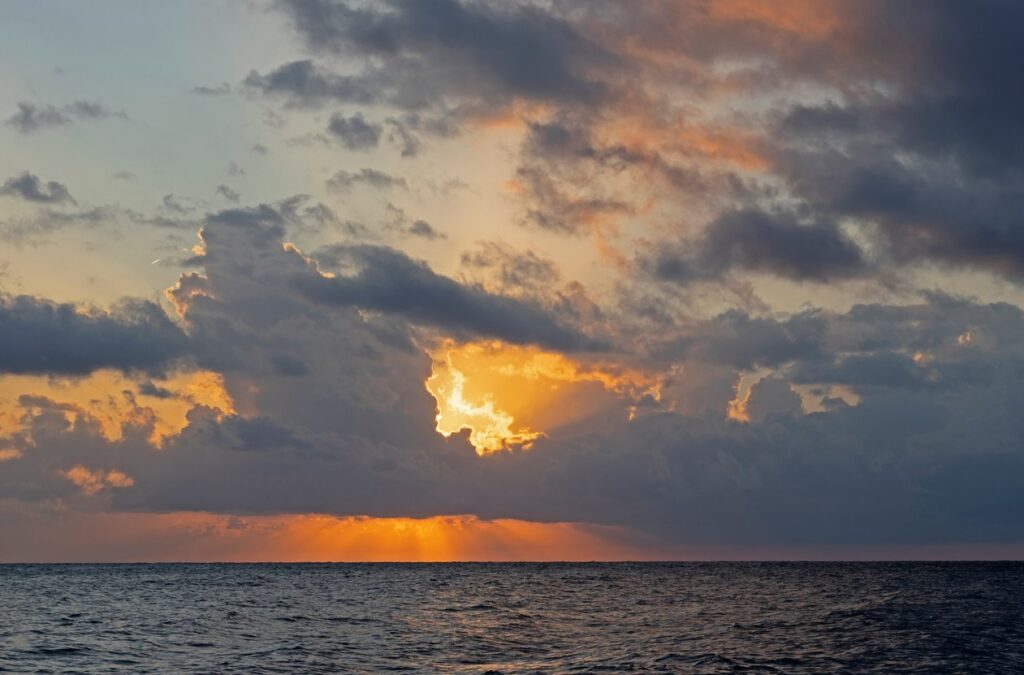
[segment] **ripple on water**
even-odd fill
[[[149,672],[504,672],[767,672],[794,673],[855,672],[1024,672],[1024,565],[1009,563],[891,564],[620,564],[348,565],[0,565],[0,671]]]

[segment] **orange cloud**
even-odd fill
[[[718,21],[733,22],[748,22],[812,40],[823,40],[835,33],[841,27],[843,22],[835,4],[822,0],[775,0],[771,2],[764,2],[760,0],[717,0],[708,5],[710,17]]]
[[[91,470],[81,465],[75,465],[70,469],[60,472],[64,477],[80,488],[84,494],[91,496],[109,488],[126,488],[134,485],[134,479],[123,472],[113,469],[105,471],[101,470]]]
[[[197,405],[213,408],[227,415],[235,412],[233,401],[225,389],[222,375],[209,371],[182,372],[152,383],[156,389],[143,389],[138,382],[116,371],[102,370],[85,377],[60,379],[37,376],[0,376],[0,439],[25,430],[28,417],[38,408],[50,406],[62,411],[70,424],[95,423],[105,440],[114,442],[122,439],[126,428],[130,427],[148,430],[148,441],[160,448],[166,440],[179,434],[187,426],[187,413]]]
[[[650,110],[642,108],[625,109],[618,115],[604,119],[596,128],[597,138],[602,146],[613,146],[618,144],[641,156],[669,155],[718,162],[749,171],[765,171],[771,168],[771,160],[760,147],[756,134],[720,123],[685,120],[675,116],[665,119],[652,115]]]
[[[749,423],[751,419],[749,408],[750,400],[754,387],[763,376],[763,373],[749,373],[739,372],[734,387],[734,397],[727,403],[726,418],[743,423]]]

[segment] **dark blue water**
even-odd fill
[[[383,672],[546,672],[1011,673],[1024,673],[1024,563],[906,563],[886,564],[781,563],[623,564],[265,565],[0,565],[0,672]]]

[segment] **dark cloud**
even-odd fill
[[[388,118],[389,130],[387,137],[388,140],[399,148],[402,158],[408,158],[415,157],[420,153],[423,144],[418,135],[411,129],[409,125],[401,121],[392,118]]]
[[[513,97],[592,103],[601,98],[602,85],[589,77],[587,70],[595,65],[610,65],[614,58],[598,44],[585,38],[570,22],[530,6],[497,6],[480,3],[461,3],[454,0],[396,1],[384,5],[367,7],[326,0],[295,0],[281,3],[310,48],[323,53],[344,54],[382,62],[378,70],[368,66],[365,76],[395,87],[394,101],[409,108],[448,94],[467,93],[484,101],[488,95],[503,100]],[[419,93],[412,91],[416,80],[420,81]]]
[[[75,200],[71,196],[66,187],[61,183],[54,181],[43,182],[33,174],[26,172],[20,175],[10,178],[0,187],[0,196],[14,196],[28,201],[47,204],[70,203],[74,204]]]
[[[948,266],[985,270],[1018,282],[1024,278],[1024,240],[1020,224],[1024,218],[1024,190],[1018,180],[997,181],[990,179],[973,180],[962,173],[945,168],[905,162],[874,150],[830,150],[786,155],[780,163],[794,192],[807,206],[826,217],[853,219],[862,224],[866,234],[893,266],[932,262]]]
[[[227,200],[236,203],[238,203],[240,199],[240,194],[226,185],[217,185],[216,192]]]
[[[432,241],[447,238],[445,234],[438,231],[425,220],[419,219],[413,222],[409,227],[408,231],[411,235]]]
[[[858,112],[878,129],[890,131],[902,147],[930,157],[954,157],[965,171],[985,175],[1019,174],[1020,161],[1024,158],[1024,133],[1017,122],[1024,113],[1024,84],[1012,74],[1024,64],[1024,48],[1014,29],[1024,18],[1024,8],[1015,3],[998,0],[984,0],[970,7],[946,0],[934,4],[918,1],[895,6],[883,2],[873,3],[865,20],[863,49],[869,49],[871,36],[892,43],[895,58],[890,64],[879,63],[877,69],[900,87],[893,97],[870,102]]]
[[[323,203],[312,199],[309,195],[299,194],[280,201],[274,207],[269,209],[271,213],[280,218],[282,223],[297,232],[321,232],[327,230],[339,229],[346,230],[348,221],[342,221],[332,209]],[[245,214],[246,210],[236,210],[223,213],[239,212]],[[219,215],[215,214],[212,218],[217,219]],[[262,211],[264,207],[260,207],[257,211]]]
[[[332,115],[329,121],[327,130],[331,136],[341,142],[344,147],[351,150],[367,150],[378,146],[382,130],[380,126],[365,121],[360,112],[351,117],[346,117],[339,114]]]
[[[320,303],[363,308],[400,315],[414,322],[451,332],[499,339],[515,344],[533,344],[565,351],[601,349],[603,344],[556,320],[549,312],[534,304],[504,296],[491,294],[479,288],[462,285],[452,279],[436,274],[424,263],[416,261],[393,249],[370,246],[335,248],[336,258],[355,267],[356,273],[350,276],[320,277],[301,277],[296,280],[297,287],[309,297]]]
[[[139,393],[144,396],[149,396],[160,399],[170,399],[176,397],[175,393],[168,389],[160,386],[151,381],[150,379],[139,384]]]
[[[679,253],[660,252],[651,264],[653,272],[657,278],[683,284],[710,279],[718,279],[732,271],[740,271],[764,273],[800,281],[827,282],[868,274],[870,267],[857,245],[849,239],[832,223],[801,224],[790,214],[771,214],[758,211],[738,211],[725,214],[710,224],[700,239]]]
[[[113,111],[96,102],[84,101],[75,101],[59,107],[48,104],[42,105],[26,102],[19,102],[17,112],[7,119],[6,123],[20,132],[26,134],[52,127],[64,126],[80,120],[97,119],[116,117],[127,119],[125,112]]]
[[[753,317],[741,310],[730,310],[715,317],[689,326],[685,336],[670,343],[668,358],[678,358],[683,355],[686,359],[723,364],[737,370],[751,370],[759,368],[773,368],[795,361],[818,361],[826,349],[825,340],[829,324],[827,316],[815,311],[793,315],[783,322],[769,318]]]
[[[174,361],[187,355],[188,341],[185,335],[156,304],[140,301],[126,301],[109,312],[87,311],[74,305],[53,303],[28,296],[17,296],[0,299],[0,372],[14,374],[81,375],[103,368],[111,368],[126,371],[164,371]]]
[[[898,306],[875,304],[854,305],[845,314],[817,309],[795,313],[784,318],[755,317],[735,309],[708,319],[695,321],[686,326],[681,337],[662,340],[651,350],[651,356],[660,360],[715,364],[727,367],[729,372],[773,370],[796,384],[842,385],[859,394],[870,395],[882,388],[906,388],[923,392],[989,385],[999,377],[994,364],[1001,361],[1008,372],[1014,372],[1024,364],[1024,342],[1017,333],[1024,329],[1024,310],[1006,303],[986,304],[929,292],[924,303]]]
[[[272,72],[262,75],[253,70],[244,81],[245,86],[265,94],[284,97],[291,105],[299,107],[314,106],[330,102],[361,104],[370,104],[378,101],[378,94],[370,78],[336,75],[316,67],[310,59],[284,64]]]
[[[383,190],[394,188],[407,188],[405,179],[371,168],[364,168],[357,172],[353,172],[342,170],[334,174],[326,183],[328,188],[338,191],[347,191],[358,185],[364,185]]]
[[[173,194],[167,194],[162,198],[161,205],[162,209],[169,212],[180,215],[186,215],[195,211],[195,207],[188,205],[187,200],[177,197]]]
[[[307,449],[310,443],[298,437],[295,431],[266,417],[245,418],[238,416],[231,416],[215,427],[219,443],[232,449],[247,451],[278,451],[290,449]]]
[[[225,82],[215,87],[205,86],[196,86],[191,89],[192,93],[203,96],[222,96],[231,93],[231,87],[229,83]]]
[[[795,383],[827,383],[849,385],[861,391],[866,387],[919,387],[928,385],[930,375],[935,374],[927,369],[920,367],[909,354],[884,351],[865,355],[857,354],[840,357],[833,362],[817,363],[801,363],[790,373]]]
[[[399,1],[367,6],[327,0],[299,0],[279,3],[311,51],[323,60],[324,65],[308,60],[287,63],[268,73],[250,72],[244,85],[265,95],[281,97],[291,107],[311,107],[334,103],[387,106],[404,112],[391,125],[388,138],[406,158],[414,156],[422,149],[421,135],[450,136],[466,123],[498,114],[518,101],[554,101],[564,105],[585,106],[599,102],[607,92],[601,74],[615,69],[617,57],[577,29],[570,20],[532,6],[458,2],[454,0]],[[355,67],[337,73],[325,65],[341,55]]]
[[[530,155],[548,158],[558,158],[574,160],[591,160],[613,170],[622,170],[634,164],[641,164],[649,161],[649,155],[630,148],[620,143],[603,146],[596,143],[591,137],[587,129],[567,123],[556,121],[529,122],[527,135],[524,141],[524,152]]]
[[[1024,114],[1024,89],[1012,74],[1024,66],[1024,49],[1009,28],[1024,19],[1020,6],[995,0],[967,8],[955,2],[866,3],[856,17],[844,16],[850,25],[848,56],[828,65],[852,81],[880,83],[869,87],[842,87],[830,101],[811,105],[802,102],[786,109],[779,125],[782,135],[774,140],[779,173],[805,209],[827,218],[857,219],[890,266],[936,263],[950,267],[981,269],[1019,282],[1024,276],[1024,241],[1019,234],[1024,213],[1020,161],[1024,156],[1024,134],[1016,120]],[[872,57],[881,50],[891,55],[883,61]]]

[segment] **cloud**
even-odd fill
[[[45,183],[33,174],[26,172],[20,175],[10,178],[0,187],[0,196],[14,196],[28,201],[46,204],[75,203],[67,189],[63,184],[55,181],[49,181]]]
[[[188,338],[164,313],[158,306],[146,301],[126,301],[107,312],[91,311],[69,304],[57,304],[29,296],[4,297],[0,303],[0,373],[17,374],[82,375],[102,368],[111,368],[126,371],[163,372],[179,359],[187,355]]]
[[[311,299],[324,304],[357,307],[399,315],[411,321],[451,332],[499,339],[515,344],[535,344],[553,349],[571,351],[603,348],[603,343],[562,324],[540,306],[510,297],[491,294],[479,288],[464,286],[449,278],[434,273],[425,263],[414,260],[391,248],[363,245],[338,247],[332,250],[336,260],[353,266],[357,272],[351,276],[298,277],[295,281],[296,286]]]
[[[252,70],[243,82],[245,86],[266,95],[284,96],[295,107],[305,107],[314,106],[329,102],[338,102],[360,104],[369,104],[379,100],[373,83],[367,78],[336,75],[318,68],[309,59],[287,63],[264,75]]]
[[[678,544],[796,547],[1024,541],[1020,404],[1024,390],[1024,312],[1012,302],[1020,288],[947,273],[969,271],[1021,283],[1024,268],[1020,11],[1012,2],[841,2],[587,3],[290,0],[277,3],[309,57],[248,74],[241,86],[263,102],[281,103],[267,124],[329,118],[323,138],[354,151],[379,148],[426,165],[438,140],[476,131],[515,154],[506,193],[529,232],[509,236],[525,249],[490,241],[463,250],[458,228],[448,230],[452,276],[384,245],[326,245],[305,256],[295,244],[369,235],[349,217],[305,195],[199,217],[186,200],[170,198],[156,217],[110,206],[82,211],[44,207],[65,202],[55,184],[17,177],[8,194],[44,196],[37,214],[2,227],[8,241],[28,241],[62,227],[95,226],[113,219],[177,228],[202,226],[199,248],[169,294],[176,318],[145,302],[103,311],[22,296],[0,304],[0,372],[38,378],[40,391],[1,401],[0,499],[113,511],[430,516],[441,514],[607,524]],[[538,367],[494,376],[466,366],[463,403],[493,410],[508,399],[508,417],[539,433],[532,446],[477,456],[464,429],[443,437],[435,431],[440,407],[425,386],[443,340],[476,341],[498,352],[508,342],[580,377],[547,390]],[[122,437],[104,436],[99,412],[58,398],[61,382],[109,367],[143,383],[108,395],[127,411]],[[231,406],[198,405],[158,376],[181,365],[216,372]],[[8,124],[25,133],[102,115],[95,108],[24,104]],[[402,189],[410,178],[351,166],[327,179],[331,190]],[[435,227],[391,206],[383,234],[410,246],[437,249],[403,236],[438,237]],[[157,451],[149,440],[159,406],[188,406],[187,424]],[[607,389],[593,373],[642,372],[658,385],[640,396]],[[590,237],[613,271],[600,275],[582,242],[559,236]],[[913,290],[926,283],[978,291],[982,300]]]
[[[224,414],[198,405],[189,414],[187,426],[158,452],[147,446],[144,422],[114,441],[104,438],[88,413],[33,399],[21,403],[34,411],[9,446],[19,453],[0,475],[0,491],[6,498],[104,500],[113,510],[364,514],[375,515],[461,513],[532,520],[606,523],[636,529],[668,542],[730,546],[815,546],[1008,540],[1024,536],[1018,517],[1022,459],[1016,410],[1024,364],[1024,312],[1006,303],[982,303],[930,292],[914,305],[859,304],[844,312],[813,310],[764,319],[732,312],[686,326],[687,342],[673,344],[679,375],[664,382],[662,407],[629,418],[626,403],[597,411],[571,429],[552,429],[529,450],[478,457],[460,433],[443,440],[434,430],[436,407],[423,385],[431,369],[429,358],[415,346],[406,320],[473,335],[572,348],[584,338],[557,328],[539,308],[447,279],[396,251],[375,246],[334,249],[340,275],[329,278],[283,241],[290,217],[270,205],[215,213],[203,225],[201,271],[183,274],[170,294],[188,329],[188,351],[199,367],[217,369],[240,413]],[[97,365],[124,368],[131,340],[83,339],[82,354],[60,372],[81,372]],[[770,369],[749,387],[746,424],[726,419],[725,410],[737,370]],[[132,479],[87,493],[59,473],[77,466],[93,477],[115,470]],[[115,312],[95,319],[67,309],[68,322],[121,330],[149,322],[162,327],[162,314],[134,322]],[[690,413],[687,400],[703,373],[721,372],[725,393]],[[20,323],[3,325],[0,336],[32,334],[21,327],[58,311],[31,299]],[[32,349],[63,357],[64,345],[35,338]],[[804,395],[827,402],[818,412],[804,413]],[[118,366],[99,356],[107,344],[117,344]],[[834,404],[837,395],[851,388],[856,404]],[[483,261],[514,265],[507,255],[494,253]],[[86,333],[61,325],[61,336]],[[149,349],[164,339],[146,336]]]
[[[446,235],[438,231],[425,220],[419,219],[413,222],[409,227],[408,231],[411,235],[433,241],[440,239],[447,239]]]
[[[72,227],[97,228],[114,222],[120,217],[127,214],[113,207],[102,206],[85,209],[66,211],[47,208],[29,217],[4,221],[0,222],[0,239],[16,246],[29,245],[37,245],[43,242],[47,235]]]
[[[240,199],[240,194],[236,191],[225,185],[222,184],[217,186],[216,193],[220,195],[230,202],[238,203]]]
[[[196,86],[191,89],[192,93],[203,96],[222,96],[231,93],[231,87],[229,83],[224,82],[215,87],[203,86]]]
[[[99,103],[79,100],[59,107],[48,104],[40,105],[28,102],[18,102],[18,111],[6,120],[7,124],[23,134],[28,134],[48,128],[68,125],[75,121],[93,119],[101,119],[115,117],[127,119],[127,115],[123,112],[113,111]]]
[[[845,151],[825,150],[784,156],[780,164],[795,193],[807,206],[829,218],[851,219],[861,223],[871,241],[893,266],[932,262],[951,267],[984,270],[1020,283],[1024,276],[1024,245],[1017,224],[1024,215],[1024,191],[1017,180],[973,179],[963,174],[897,160],[887,154],[862,149]]]
[[[383,190],[394,188],[406,189],[407,185],[405,179],[371,168],[364,168],[357,172],[341,170],[337,172],[325,182],[328,188],[336,191],[345,192],[359,185],[366,185],[373,188]]]
[[[455,109],[446,111],[456,118],[464,119],[500,110],[516,99],[537,101],[552,100],[584,105],[600,101],[604,90],[602,83],[590,74],[593,69],[613,67],[616,58],[597,43],[587,38],[567,20],[530,6],[499,7],[481,3],[463,3],[450,0],[432,0],[428,2],[398,2],[368,7],[326,0],[298,0],[279,4],[312,52],[327,57],[344,55],[363,67],[354,74],[333,73],[307,60],[285,64],[264,76],[254,71],[246,78],[246,85],[266,94],[285,96],[292,106],[308,106],[334,102],[366,104],[381,103],[412,112],[431,107],[447,109],[446,100],[458,101]],[[408,143],[403,151],[414,155],[416,143]]]
[[[483,242],[474,250],[465,252],[461,255],[460,262],[463,267],[470,270],[494,271],[501,288],[511,292],[529,289],[550,288],[560,281],[561,275],[555,262],[541,256],[532,250],[518,251],[500,242]]]
[[[398,147],[403,158],[409,158],[418,156],[423,146],[421,139],[415,132],[411,125],[393,118],[388,118],[389,130],[387,139],[392,143]]]
[[[661,251],[652,263],[653,273],[657,278],[683,284],[701,280],[720,278],[731,271],[759,272],[800,281],[828,282],[868,274],[871,268],[856,244],[842,234],[834,223],[801,224],[790,214],[771,214],[758,211],[735,211],[724,214],[708,226],[700,240],[677,253]]]
[[[282,93],[295,105],[353,102],[399,110],[387,133],[405,157],[421,152],[422,119],[458,134],[471,121],[511,117],[527,127],[516,182],[526,223],[556,232],[592,234],[606,242],[621,223],[661,203],[667,208],[701,198],[702,209],[687,209],[686,231],[710,229],[705,239],[726,261],[688,260],[685,274],[728,282],[747,274],[768,274],[794,280],[892,277],[893,270],[933,264],[986,271],[1018,282],[1021,277],[1019,158],[1024,147],[1019,130],[1019,84],[1008,75],[1024,57],[1008,27],[1016,24],[1018,9],[989,1],[972,13],[955,3],[891,5],[868,1],[857,12],[830,2],[812,14],[801,2],[785,2],[778,12],[766,13],[749,4],[621,6],[610,2],[571,8],[441,1],[429,3],[395,2],[373,7],[323,0],[297,0],[279,5],[323,66],[304,60],[249,79],[269,94]],[[778,247],[825,246],[826,260],[815,270]],[[701,108],[712,95],[731,101],[737,113],[723,116]],[[767,233],[776,249],[751,250],[754,231]],[[749,102],[769,90],[778,109],[766,112]],[[341,56],[355,67],[346,74],[333,73],[326,64]],[[670,92],[685,92],[695,109],[684,110]],[[859,229],[858,246],[836,225]],[[773,214],[761,219],[741,218],[732,211]],[[799,94],[807,83],[816,88],[816,101]],[[881,44],[892,57],[882,62],[874,57]],[[641,186],[636,191],[620,189],[626,179]],[[863,260],[863,244],[873,252],[870,266]],[[906,35],[892,32],[894,25],[911,27]],[[785,221],[815,228],[781,227]]]
[[[161,209],[180,215],[185,215],[195,211],[195,207],[188,205],[187,201],[175,196],[174,194],[166,194],[161,201]]]
[[[331,136],[339,140],[345,148],[352,150],[366,150],[377,147],[381,134],[381,126],[366,122],[360,112],[351,117],[345,117],[339,114],[331,115],[327,129]]]
[[[135,481],[129,476],[115,469],[104,471],[93,471],[81,465],[76,465],[61,473],[65,478],[80,488],[84,494],[91,496],[107,489],[121,489],[131,487]]]

